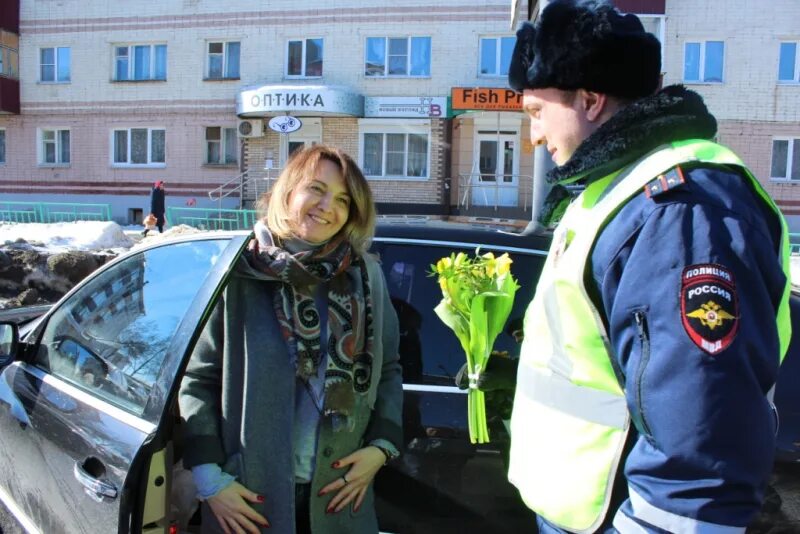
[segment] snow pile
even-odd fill
[[[60,252],[72,250],[113,250],[118,253],[133,246],[134,242],[124,233],[122,228],[115,222],[87,221],[51,223],[0,223],[0,244],[9,244],[23,239],[38,250],[56,252]]]

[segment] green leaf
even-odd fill
[[[434,309],[435,312],[444,323],[447,326],[455,333],[465,353],[469,354],[470,340],[469,326],[466,319],[443,299]]]

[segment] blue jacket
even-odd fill
[[[787,280],[779,263],[780,220],[735,169],[687,164],[681,167],[687,182],[650,197],[643,192],[630,200],[600,233],[593,249],[586,285],[593,301],[604,317],[619,378],[623,383],[634,426],[612,504],[602,531],[610,530],[659,532],[743,532],[759,512],[773,461],[777,420],[767,394],[777,380],[780,348],[775,313]],[[725,281],[711,277],[704,290],[726,294],[728,311],[703,324],[707,332],[727,333],[722,343],[709,352],[691,333],[704,298],[687,298],[686,277],[704,267],[724,273]],[[571,174],[584,162],[584,180],[610,170],[602,162],[620,162],[613,154],[597,157],[597,147],[608,145],[607,130],[586,140],[567,165]],[[698,96],[682,89],[667,88],[668,96],[689,99],[696,114],[707,111]],[[636,129],[649,120],[629,113],[623,120],[636,121]],[[668,140],[639,134],[635,136],[657,143]],[[684,138],[701,137],[691,130]],[[543,524],[542,532],[555,530]],[[619,123],[612,128],[619,137]],[[557,167],[555,177],[566,171]]]

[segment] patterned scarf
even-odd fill
[[[281,282],[279,290],[274,292],[274,307],[284,339],[295,362],[297,376],[307,382],[309,378],[316,375],[322,358],[320,316],[313,296],[314,286],[327,282],[328,332],[327,347],[328,361],[325,373],[325,396],[323,410],[324,415],[340,415],[346,418],[346,427],[352,428],[354,421],[351,417],[357,394],[364,395],[370,388],[373,354],[372,302],[366,266],[345,239],[333,240],[317,248],[292,254],[280,246],[261,222],[255,227],[256,239],[251,242],[245,257],[252,268],[265,275],[267,279]]]

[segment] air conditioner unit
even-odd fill
[[[259,119],[247,119],[243,120],[240,120],[237,128],[238,136],[243,138],[262,137],[264,134],[263,125],[263,121]]]

